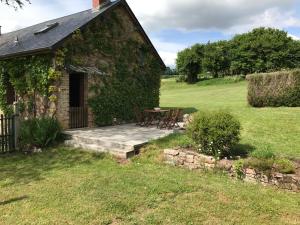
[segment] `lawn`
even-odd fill
[[[162,161],[162,149],[172,147],[186,142],[184,135],[175,134],[166,138],[152,142],[143,149],[141,154],[126,162],[120,162],[107,155],[83,152],[63,147],[59,147],[31,155],[26,155],[19,153],[8,155],[0,156],[0,225],[17,224],[130,224],[162,224],[166,225],[193,224],[300,224],[300,193],[294,193],[231,179],[226,175],[219,172],[211,172],[191,171],[166,165]],[[258,109],[249,108],[246,102],[246,82],[233,83],[223,80],[207,81],[197,85],[176,84],[173,79],[163,80],[162,89],[162,106],[185,107],[192,111],[196,109],[213,109],[226,108],[236,115],[241,121],[243,126],[242,143],[244,147],[257,149],[269,148],[278,154],[293,157],[300,157],[300,141],[297,137],[300,125],[300,108]]]
[[[120,164],[109,156],[93,154],[61,148],[49,150],[43,153],[27,156],[20,154],[9,156],[1,156],[0,161],[0,224],[92,224],[187,224],[300,224],[300,195],[233,180],[222,174],[205,173],[180,169],[165,165],[160,160],[160,149],[176,143],[177,137],[173,136],[147,146],[147,151],[126,164]]]
[[[256,108],[250,107],[247,103],[247,85],[246,81],[238,82],[235,83],[229,80],[220,79],[204,81],[194,85],[188,85],[184,83],[176,83],[174,79],[163,79],[162,84],[161,105],[167,107],[175,107],[194,108],[197,110],[208,110],[225,109],[231,112],[238,117],[242,125],[242,135],[241,144],[246,148],[256,151],[267,148],[275,152],[276,154],[293,158],[300,158],[300,108]]]

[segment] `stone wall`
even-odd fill
[[[300,176],[292,174],[272,173],[268,175],[250,168],[243,169],[239,175],[234,165],[234,161],[225,159],[216,161],[213,157],[182,149],[164,149],[164,158],[166,163],[174,166],[178,166],[190,169],[191,170],[199,169],[204,170],[208,170],[219,169],[228,173],[228,175],[234,178],[240,178],[247,182],[251,182],[260,183],[267,186],[267,185],[276,186],[276,187],[293,191],[298,192],[300,191]]]
[[[61,77],[59,88],[58,86],[57,102],[56,117],[61,124],[64,130],[65,129],[69,128],[69,74],[66,72],[64,72],[62,78]]]
[[[114,46],[118,46],[127,40],[132,40],[141,43],[148,44],[128,13],[122,6],[117,7],[111,12],[106,13],[105,16],[99,17],[79,31],[74,32],[72,36],[68,38],[59,50],[66,52],[65,59],[68,64],[85,67],[94,67],[105,73],[106,79],[114,74],[119,63],[116,59],[114,52],[119,49],[114,49],[105,42],[114,43]],[[107,83],[103,83],[104,78],[97,74],[85,74],[87,78],[85,82],[84,94],[85,106],[88,107],[88,127],[96,127],[94,116],[92,110],[88,105],[88,100],[92,98],[95,92],[99,92],[92,86],[101,85],[107,85]],[[68,128],[69,110],[69,91],[68,80],[67,75],[64,74],[58,98],[58,108],[57,117],[62,124],[64,128]],[[139,59],[132,59],[132,63],[134,68],[139,68],[140,65],[138,65]],[[116,32],[112,37],[111,35],[112,30]],[[135,69],[135,73],[139,72]],[[156,98],[159,99],[159,94]]]

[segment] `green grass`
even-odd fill
[[[185,135],[175,134],[147,145],[140,156],[134,158],[126,164],[120,164],[110,156],[99,154],[86,153],[62,147],[48,150],[40,154],[27,155],[15,154],[0,157],[0,225],[17,224],[123,224],[162,224],[166,225],[189,224],[300,224],[300,193],[292,193],[261,185],[245,183],[231,179],[226,175],[220,173],[191,171],[166,165],[162,162],[162,149],[188,143]],[[299,155],[300,140],[296,137],[299,132],[300,109],[281,108],[277,109],[255,109],[248,107],[245,99],[246,95],[246,82],[237,83],[219,80],[214,82],[193,85],[177,84],[172,80],[164,80],[162,90],[162,106],[185,107],[192,112],[194,106],[198,109],[213,109],[226,108],[239,117],[243,125],[242,144],[247,147],[252,146],[257,149],[270,149],[276,153],[294,157]]]
[[[182,137],[174,135],[149,145],[147,151],[127,164],[119,164],[109,156],[86,153],[60,148],[38,154],[25,156],[20,154],[0,158],[0,225],[17,224],[156,224],[174,225],[179,224],[300,224],[300,195],[233,180],[222,174],[205,173],[194,171],[190,171],[165,165],[160,162],[160,149],[177,144]]]
[[[174,79],[162,79],[161,102],[161,106],[166,107],[185,107],[188,111],[203,110],[209,110],[226,109],[238,117],[242,125],[242,136],[241,143],[244,148],[252,149],[256,151],[263,149],[269,149],[278,155],[286,157],[300,158],[300,108],[252,108],[247,103],[247,85],[246,81],[238,82],[234,80],[227,80],[221,79],[204,81],[194,85],[188,85],[184,83],[176,83]]]

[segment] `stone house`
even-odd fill
[[[135,104],[145,107],[154,107],[159,105],[160,72],[165,69],[165,65],[132,11],[125,0],[117,0],[112,2],[107,0],[92,0],[93,8],[88,10],[28,27],[20,30],[0,35],[0,63],[20,59],[36,59],[36,57],[49,58],[54,71],[59,71],[59,78],[47,86],[47,94],[34,93],[34,115],[55,115],[65,129],[73,128],[90,127],[98,125],[108,125],[111,119],[119,117],[123,120],[130,120],[130,116],[123,115],[125,111],[130,111]],[[15,91],[11,83],[15,84],[18,79],[6,85],[6,98],[8,102],[19,101],[28,102],[32,95],[29,91],[25,93]],[[107,91],[113,91],[115,98],[111,100],[115,106],[111,106],[109,101],[107,104],[101,96],[107,96]],[[24,115],[28,117],[32,112],[27,104]],[[17,68],[19,72],[24,69],[24,74],[26,73],[25,62],[22,67]],[[104,89],[105,85],[112,87]],[[2,71],[7,69],[4,65]],[[128,91],[132,87],[132,92]],[[130,112],[131,117],[134,112]],[[126,99],[127,95],[131,97]]]

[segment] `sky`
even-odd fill
[[[126,0],[144,28],[167,66],[174,67],[176,58],[177,52],[196,43],[205,43],[219,40],[230,39],[236,34],[247,32],[254,28],[263,26],[277,28],[285,30],[289,35],[295,39],[300,39],[300,0],[197,0]],[[0,6],[0,24],[3,33],[9,32],[18,29],[41,22],[67,15],[88,9],[92,7],[92,0],[31,0],[31,4],[26,4],[23,8],[16,11],[11,7],[6,6],[2,3]]]

